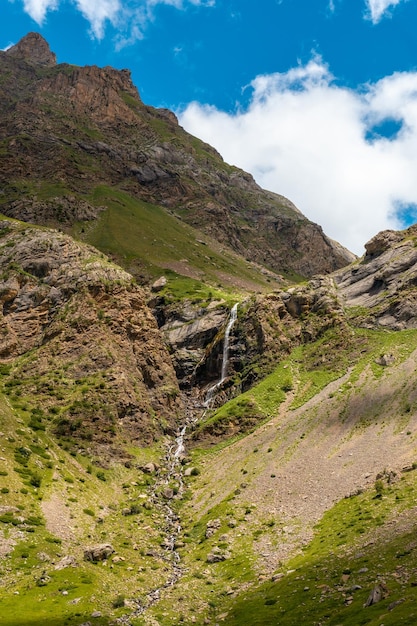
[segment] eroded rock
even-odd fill
[[[84,549],[84,560],[95,562],[103,561],[108,559],[115,551],[111,544],[106,543],[90,547]]]
[[[373,589],[363,607],[368,607],[379,602],[385,598],[389,595],[388,589],[384,583],[378,583]]]
[[[212,563],[221,562],[226,560],[230,558],[231,556],[230,552],[223,550],[218,547],[214,547],[212,551],[208,554],[207,559],[206,558],[207,563]]]

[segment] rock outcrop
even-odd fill
[[[167,307],[164,312],[164,323],[160,329],[170,350],[177,376],[183,388],[189,388],[194,385],[201,386],[217,377],[221,367],[219,350],[213,350],[216,338],[221,339],[220,335],[224,329],[229,312],[224,303],[214,301],[206,308],[197,307],[187,300],[182,303]],[[204,360],[208,354],[211,359],[211,367],[206,369],[205,376],[196,379],[195,375],[199,364]]]
[[[241,304],[239,318],[230,339],[229,358],[229,368],[231,376],[238,374],[239,388],[228,391],[233,395],[238,391],[244,391],[251,387],[257,380],[268,372],[297,345],[314,341],[335,325],[342,326],[346,323],[342,305],[331,277],[318,277],[303,285],[293,287],[287,290],[278,290],[270,294],[254,296]],[[213,358],[213,352],[208,349],[197,369],[196,379],[204,378],[204,372]]]
[[[365,245],[366,253],[363,260],[335,273],[335,280],[338,291],[347,307],[356,307],[361,324],[369,327],[380,326],[397,330],[417,327],[417,297],[415,291],[417,280],[417,227],[413,226],[403,231],[382,231]]]
[[[6,54],[17,59],[21,59],[28,63],[43,66],[52,66],[56,64],[56,55],[50,49],[49,45],[43,37],[38,33],[34,32],[30,32],[19,41],[18,43],[7,50]]]
[[[0,224],[0,265],[2,272],[0,287],[1,318],[0,323],[0,358],[12,365],[10,382],[5,382],[11,391],[18,383],[20,396],[26,397],[35,415],[47,425],[49,408],[54,412],[53,428],[60,434],[73,437],[94,450],[99,446],[106,448],[117,445],[117,433],[127,432],[133,441],[147,444],[166,430],[175,430],[177,413],[181,406],[178,396],[178,385],[168,352],[161,338],[154,318],[146,303],[145,294],[128,273],[111,263],[95,249],[75,243],[71,238],[59,232],[31,227],[4,220]]]

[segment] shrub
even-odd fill
[[[130,514],[132,515],[136,515],[140,513],[141,511],[141,506],[138,504],[132,504],[130,508]]]
[[[29,481],[30,485],[37,488],[41,486],[42,477],[38,474],[33,474],[30,479]]]
[[[5,513],[1,515],[0,516],[0,522],[2,523],[9,524],[9,523],[15,526],[19,525],[20,521],[15,518],[14,517],[12,513]]]
[[[113,608],[120,608],[125,606],[125,598],[123,595],[119,595],[113,600],[112,604]]]
[[[380,479],[379,479],[375,481],[375,488],[377,497],[381,497],[384,490],[384,484],[382,480]]]
[[[88,515],[94,517],[95,515],[94,511],[88,508],[84,508],[86,509],[83,509],[83,512]]]

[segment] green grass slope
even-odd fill
[[[134,198],[127,193],[113,188],[101,186],[95,189],[90,200],[93,204],[107,207],[94,222],[84,223],[75,228],[75,234],[113,258],[134,275],[155,278],[165,273],[173,290],[187,279],[187,287],[196,290],[198,285],[205,284],[212,288],[242,291],[263,290],[271,287],[271,278],[264,275],[257,266],[251,263],[197,231],[177,217],[158,206]]]
[[[162,626],[181,623],[247,625],[305,625],[414,624],[417,580],[416,542],[417,432],[417,331],[392,332],[355,329],[345,351],[337,354],[340,366],[333,369],[319,365],[323,340],[296,350],[276,371],[245,395],[230,402],[206,419],[232,422],[258,414],[257,428],[206,449],[197,447],[192,453],[192,463],[198,469],[189,486],[193,497],[181,506],[185,546],[180,551],[187,573],[174,589],[167,590],[150,613]],[[364,607],[372,590],[380,584],[385,596],[378,604]],[[381,354],[392,354],[395,362],[387,368],[378,364]],[[210,562],[212,552],[225,555],[225,560]],[[329,347],[333,337],[326,336]],[[179,616],[174,607],[181,607]]]
[[[397,476],[394,485],[380,479],[375,484],[375,488],[341,501],[325,514],[315,528],[315,537],[303,550],[302,554],[287,563],[275,580],[263,584],[229,604],[225,602],[222,608],[227,610],[227,615],[221,622],[230,626],[249,624],[264,626],[275,623],[285,626],[301,623],[307,626],[325,625],[336,626],[380,625],[415,624],[417,620],[417,587],[416,532],[417,478],[414,471]],[[366,607],[371,591],[380,585],[383,592],[381,602]]]
[[[1,626],[78,625],[89,620],[94,613],[94,624],[104,625],[126,613],[125,598],[144,598],[147,592],[170,576],[160,546],[163,524],[163,512],[153,506],[151,494],[154,477],[137,468],[162,455],[162,448],[131,448],[132,462],[105,469],[73,451],[69,452],[66,447],[33,423],[24,408],[11,409],[8,398],[0,394],[0,414],[2,437],[0,460],[0,620]],[[109,542],[116,552],[106,561],[95,563],[84,560],[85,548]]]
[[[309,625],[414,624],[417,587],[416,541],[417,433],[417,331],[391,332],[352,329],[352,336],[333,364],[319,358],[323,351],[339,343],[334,329],[313,344],[297,348],[273,373],[245,395],[230,402],[208,419],[236,419],[256,405],[261,417],[253,431],[207,449],[193,449],[182,500],[174,499],[172,508],[180,514],[181,530],[177,540],[183,575],[175,585],[168,584],[172,571],[163,549],[166,510],[152,498],[157,478],[139,469],[150,460],[163,464],[166,441],[149,448],[130,448],[131,462],[102,468],[99,463],[48,434],[22,400],[0,395],[2,438],[0,469],[0,626],[79,624],[89,621],[102,626],[132,613],[151,591],[160,588],[159,599],[141,616],[127,618],[133,626],[192,624]],[[103,564],[84,561],[85,547],[109,542],[116,552]],[[380,603],[365,607],[369,594],[379,585],[384,596]],[[379,355],[390,353],[394,360],[390,367],[378,365]]]

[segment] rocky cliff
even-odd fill
[[[3,363],[8,364],[9,376],[4,383],[14,399],[27,402],[26,408],[39,426],[71,438],[93,455],[99,448],[103,457],[110,447],[116,455],[124,436],[140,444],[148,444],[167,431],[175,431],[181,404],[178,395],[178,385],[168,352],[162,340],[141,288],[135,285],[131,276],[107,260],[95,249],[76,243],[64,234],[3,220],[0,224],[1,307],[0,356]]]
[[[127,70],[118,71],[108,67],[78,67],[66,64],[56,65],[54,56],[41,36],[32,33],[6,52],[0,52],[0,139],[2,150],[0,165],[0,181],[3,187],[2,211],[8,215],[41,223],[56,223],[97,217],[100,210],[90,199],[96,186],[102,183],[122,188],[135,197],[164,207],[245,257],[269,267],[276,272],[306,276],[332,271],[352,261],[353,255],[326,237],[321,228],[307,220],[291,202],[281,196],[260,189],[249,174],[226,164],[214,149],[186,133],[179,125],[174,114],[164,109],[155,109],[143,104]],[[75,199],[83,205],[79,211],[73,207]],[[30,209],[23,208],[21,200],[24,196]],[[73,205],[71,210],[62,210],[69,204]]]
[[[362,260],[346,269],[335,274],[335,279],[338,290],[348,307],[356,308],[356,314],[361,323],[370,327],[380,326],[385,328],[399,330],[407,328],[415,328],[417,324],[417,299],[415,289],[417,282],[417,227],[414,225],[404,231],[384,231],[378,234],[365,245],[366,253]]]

